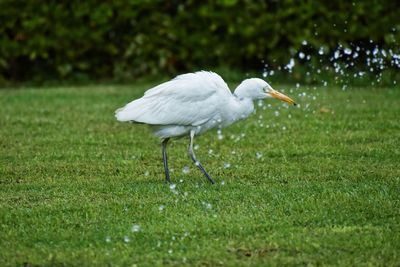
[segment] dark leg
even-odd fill
[[[190,142],[188,150],[188,152],[192,160],[195,164],[202,172],[206,177],[212,184],[215,184],[215,182],[211,177],[206,171],[199,161],[197,160],[193,150],[193,145],[194,133],[196,133],[192,130],[190,133]]]
[[[169,172],[168,164],[167,151],[167,144],[169,140],[169,138],[167,138],[163,140],[162,145],[163,162],[164,166],[166,182],[171,183]]]

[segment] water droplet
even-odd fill
[[[289,70],[290,73],[295,65],[295,62],[293,58],[291,58],[289,62],[285,67],[285,68]]]
[[[171,190],[175,190],[176,188],[176,184],[171,183],[169,186],[169,187]]]
[[[340,57],[340,51],[338,50],[337,49],[334,53],[334,58],[337,59]]]
[[[306,58],[305,57],[305,54],[302,52],[299,53],[299,58],[302,59]]]
[[[345,48],[344,51],[344,52],[346,55],[350,55],[352,52],[353,51],[349,48]]]
[[[131,231],[134,232],[139,232],[141,230],[140,225],[136,224],[133,224],[131,228]]]
[[[182,171],[184,174],[188,174],[190,171],[190,170],[189,166],[184,166],[182,170]]]

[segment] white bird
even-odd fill
[[[292,99],[285,95],[276,91],[264,80],[257,78],[245,79],[232,94],[224,80],[217,73],[202,71],[193,73],[183,74],[171,80],[147,90],[142,97],[131,102],[122,108],[117,109],[115,113],[116,119],[123,122],[134,122],[148,124],[153,128],[154,134],[162,139],[162,151],[166,182],[171,182],[168,166],[167,155],[167,144],[170,139],[188,135],[190,139],[188,151],[192,160],[212,184],[215,182],[196,158],[193,149],[194,136],[216,127],[226,127],[237,121],[247,117],[255,110],[253,101],[272,97],[296,105]]]

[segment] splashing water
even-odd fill
[[[182,171],[184,174],[188,174],[190,171],[190,167],[188,166],[184,166],[182,170]]]
[[[217,136],[218,140],[222,140],[224,137],[220,128],[219,130],[218,128],[217,132]]]
[[[171,190],[175,190],[176,188],[176,184],[171,183],[169,186],[169,187]]]
[[[139,224],[133,224],[131,228],[131,231],[134,233],[138,232],[142,229],[141,228]]]
[[[293,58],[291,58],[289,62],[285,67],[289,72],[292,72],[293,67],[294,69],[295,63],[295,62]]]

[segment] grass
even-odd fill
[[[394,266],[400,265],[400,174],[399,167],[400,151],[399,88],[378,89],[370,88],[354,88],[344,91],[337,88],[300,88],[289,94],[301,104],[301,108],[287,108],[277,101],[269,100],[270,107],[257,109],[257,115],[223,130],[224,139],[218,140],[216,132],[210,132],[195,140],[199,147],[195,153],[219,184],[212,186],[191,163],[186,153],[187,139],[176,140],[170,144],[169,155],[172,178],[176,183],[176,195],[164,182],[160,143],[145,126],[119,123],[113,117],[113,111],[155,84],[143,82],[132,86],[100,86],[37,89],[0,90],[0,266],[13,266],[243,266],[313,265]],[[133,224],[141,225],[139,233],[130,231]],[[184,166],[190,166],[190,172],[186,174],[181,171]],[[224,163],[230,163],[230,168],[224,168]]]

